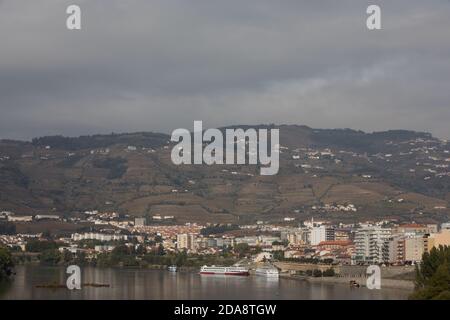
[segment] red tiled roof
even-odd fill
[[[352,245],[353,243],[351,241],[347,240],[337,240],[335,241],[323,241],[318,244],[319,246],[330,245],[339,245],[343,246]]]
[[[401,228],[424,228],[427,226],[420,224],[415,224],[411,223],[413,224],[406,224],[398,226]]]

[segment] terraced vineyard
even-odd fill
[[[21,214],[54,213],[67,216],[82,211],[93,209],[126,213],[138,216],[159,214],[174,216],[177,222],[195,221],[224,222],[267,220],[279,220],[285,217],[304,219],[312,216],[346,221],[385,217],[427,222],[448,220],[450,193],[450,144],[425,133],[405,131],[390,131],[370,134],[351,130],[321,130],[300,126],[279,126],[281,149],[279,174],[274,176],[260,176],[257,166],[218,165],[208,166],[189,165],[175,166],[170,161],[171,144],[169,136],[163,134],[141,133],[88,136],[76,138],[46,137],[35,139],[31,142],[0,141],[0,208]]]

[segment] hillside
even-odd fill
[[[62,215],[69,215],[88,210],[113,210],[138,216],[159,214],[175,216],[178,222],[195,221],[226,222],[263,220],[277,220],[287,216],[301,219],[313,216],[342,221],[362,220],[381,217],[428,222],[449,220],[450,182],[450,143],[437,139],[426,133],[399,130],[369,133],[347,129],[313,129],[305,126],[283,125],[279,127],[281,149],[279,174],[275,176],[260,176],[257,166],[214,165],[210,166],[174,166],[170,160],[171,145],[169,136],[155,133],[143,133],[100,135],[69,138],[58,136],[37,138],[29,142],[0,140],[0,210],[9,210],[21,214],[54,213]]]

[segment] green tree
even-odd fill
[[[43,232],[41,236],[43,238],[49,240],[51,239],[51,232],[48,230],[47,230]]]
[[[178,266],[181,266],[186,265],[187,259],[187,255],[186,251],[182,251],[182,252],[177,253],[174,260],[174,264]]]
[[[74,259],[73,255],[70,251],[65,249],[61,254],[61,258],[64,263],[64,264],[68,264],[72,262]]]
[[[321,270],[317,269],[316,269],[314,270],[313,271],[313,277],[322,277],[323,274]]]
[[[54,242],[45,240],[46,241],[36,240],[30,240],[26,245],[25,247],[27,252],[42,252],[46,250],[54,249],[58,249],[58,245]]]
[[[61,260],[61,253],[57,250],[59,249],[49,249],[42,252],[39,257],[41,263],[47,265],[57,265]]]
[[[288,240],[284,239],[286,240],[280,241],[274,241],[273,240],[272,245],[278,245],[287,246],[289,244]]]
[[[444,246],[446,247],[441,246],[438,248],[434,248],[428,253],[423,253],[422,262],[419,266],[416,266],[416,287],[414,293],[409,297],[412,299],[450,299],[450,247]]]
[[[75,262],[78,265],[83,265],[87,262],[86,253],[83,251],[78,251],[76,255]]]
[[[331,277],[335,276],[335,272],[333,268],[328,268],[330,269],[325,269],[327,270],[323,271],[323,276],[326,277]]]
[[[250,246],[246,243],[241,243],[236,245],[235,244],[234,250],[237,255],[241,258],[245,257],[250,251]]]
[[[0,247],[0,281],[9,278],[12,274],[14,265],[11,253],[8,249],[4,247]]]
[[[279,260],[280,261],[284,260],[284,252],[280,250],[276,251],[273,252],[273,257],[275,260]]]
[[[136,252],[134,247],[129,247],[125,245],[119,245],[113,249],[109,256],[109,264],[112,265],[134,266],[138,265],[138,263],[136,259]]]
[[[140,246],[137,246],[136,250],[136,254],[138,255],[142,255],[146,254],[146,248],[142,245],[138,245]]]
[[[164,247],[162,243],[161,242],[157,248],[156,253],[156,254],[160,256],[163,256],[165,253]]]
[[[112,263],[110,257],[111,255],[107,253],[101,253],[97,255],[96,265],[99,267],[107,267],[112,266]]]

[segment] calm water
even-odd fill
[[[119,269],[112,268],[104,269],[90,267],[82,269],[82,283],[94,283],[111,284],[110,288],[97,288],[87,287],[78,290],[35,288],[36,285],[48,284],[52,283],[65,284],[66,279],[65,268],[58,267],[20,266],[15,269],[17,273],[14,281],[9,284],[0,284],[0,299],[145,299],[288,299],[406,299],[408,291],[394,289],[370,290],[363,288],[351,288],[346,285],[333,285],[286,279],[269,279],[257,276],[241,277],[232,277],[199,275],[195,273],[171,273],[167,271],[153,270]]]

